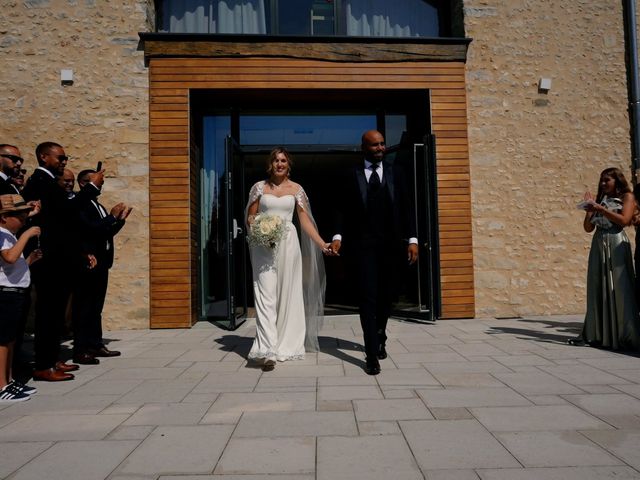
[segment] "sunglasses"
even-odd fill
[[[23,158],[19,156],[8,154],[0,154],[0,156],[4,157],[9,159],[14,163],[24,162]]]

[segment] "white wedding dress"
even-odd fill
[[[311,252],[305,252],[304,261],[296,227],[292,222],[296,204],[310,214],[306,195],[302,189],[295,195],[277,196],[263,193],[264,182],[258,182],[251,190],[248,206],[259,197],[258,213],[281,216],[285,223],[285,231],[278,245],[274,248],[259,246],[250,246],[256,315],[257,333],[248,357],[253,360],[260,361],[273,360],[282,361],[304,358],[306,344],[307,350],[314,351],[318,349],[317,331],[320,327],[322,312],[317,313],[318,305],[323,308],[324,288],[324,269],[321,267],[320,280],[308,281],[309,273],[319,269],[306,265],[311,257],[317,262],[317,246],[311,247]],[[315,311],[310,311],[308,297],[312,298],[315,305]],[[311,295],[305,295],[305,288],[311,290]]]

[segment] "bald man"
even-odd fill
[[[384,161],[386,149],[384,136],[378,131],[371,130],[363,133],[361,147],[364,160],[346,173],[343,186],[335,190],[340,193],[336,214],[336,230],[331,247],[335,253],[340,251],[344,240],[344,254],[358,288],[359,312],[363,333],[366,358],[365,373],[376,376],[380,371],[379,360],[386,358],[386,327],[395,293],[396,279],[402,262],[415,263],[418,256],[414,207],[408,194],[408,185],[401,170],[391,163]]]

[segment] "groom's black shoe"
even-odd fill
[[[379,360],[383,360],[387,358],[387,353],[384,344],[380,344],[377,355],[377,357]]]
[[[367,357],[366,359],[365,372],[369,375],[376,375],[380,373],[380,365],[377,358],[374,357],[372,358]]]

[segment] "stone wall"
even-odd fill
[[[539,0],[464,0],[466,36],[472,38],[467,67],[469,136],[471,167],[477,316],[509,316],[558,313],[579,313],[585,310],[585,285],[587,258],[591,237],[582,230],[583,214],[574,208],[587,189],[595,192],[600,170],[614,165],[629,174],[631,161],[627,96],[622,2]],[[537,84],[540,77],[551,78],[552,86],[547,94],[539,93]]]
[[[149,322],[148,142],[148,72],[144,65],[143,52],[138,50],[138,31],[148,31],[152,16],[152,3],[145,0],[25,0],[1,2],[0,51],[1,113],[0,142],[14,144],[20,148],[30,174],[36,166],[34,148],[41,141],[54,141],[63,145],[71,159],[68,165],[76,173],[85,168],[94,168],[98,160],[103,161],[107,176],[100,201],[109,208],[120,200],[135,208],[125,226],[116,238],[116,259],[111,275],[105,312],[105,327],[110,328],[146,328]],[[73,69],[74,83],[69,86],[61,86],[60,69]]]

